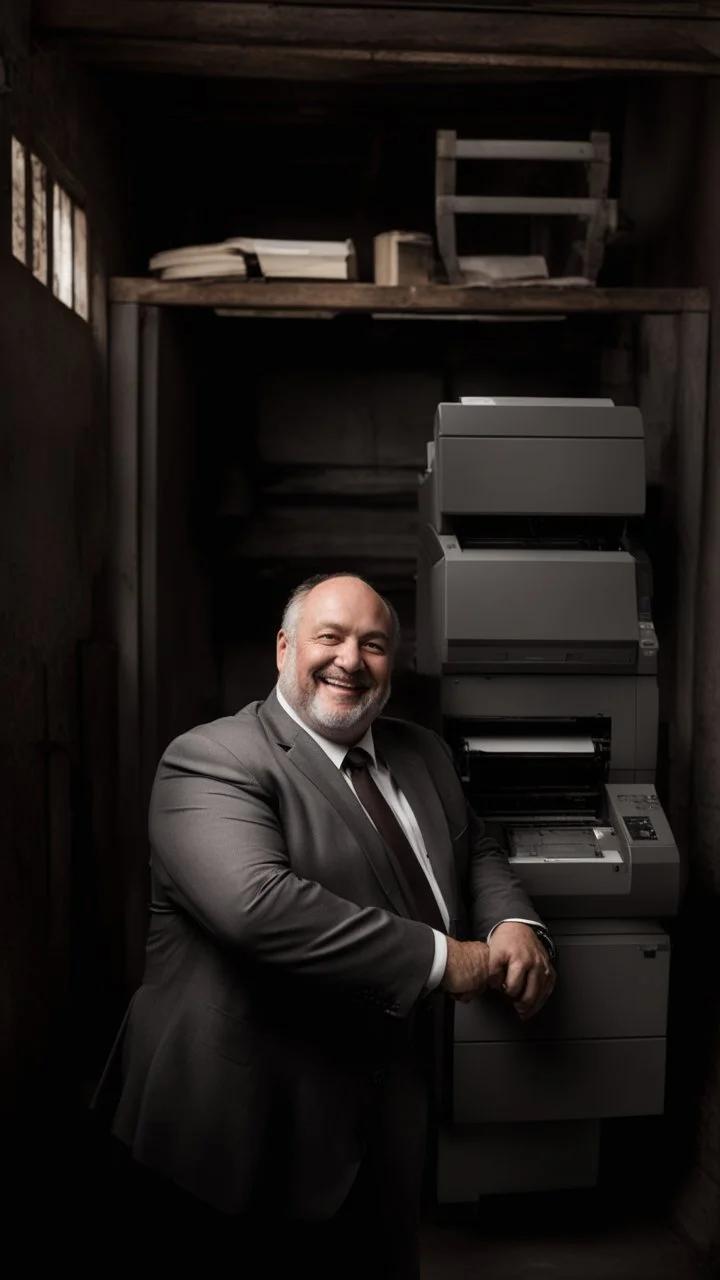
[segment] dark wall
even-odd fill
[[[185,731],[189,724],[198,724],[218,714],[219,663],[213,645],[211,592],[212,588],[212,562],[207,554],[207,484],[216,485],[219,478],[203,466],[202,443],[209,429],[209,410],[197,393],[203,363],[197,359],[196,323],[177,323],[177,318],[166,311],[158,314],[158,384],[157,463],[159,484],[157,490],[157,677],[158,711],[156,758],[172,738]]]
[[[620,402],[633,400],[631,333],[611,317],[587,317],[582,321],[507,323],[374,320],[370,317],[346,317],[328,321],[246,320],[208,315],[199,320],[174,316],[174,326],[192,331],[195,356],[200,371],[197,444],[205,507],[200,523],[213,580],[213,632],[222,663],[222,709],[227,713],[267,693],[275,678],[274,641],[284,601],[297,583],[312,573],[346,569],[364,574],[391,598],[400,616],[403,635],[395,684],[395,711],[422,714],[422,687],[413,678],[418,480],[423,471],[437,403],[468,394],[613,394]]]
[[[110,915],[115,910],[111,832],[113,816],[114,667],[103,589],[108,523],[105,357],[105,276],[122,264],[124,190],[117,164],[121,151],[104,102],[91,81],[59,58],[30,54],[27,5],[5,2],[0,13],[0,49],[8,90],[0,96],[0,412],[2,559],[0,571],[0,687],[3,790],[0,877],[3,948],[2,1045],[2,1106],[20,1127],[27,1122],[26,1103],[39,1113],[50,1064],[72,1063],[80,1076],[83,1058],[69,1034],[89,986],[112,972]],[[92,245],[92,324],[87,324],[53,297],[10,253],[10,138],[13,133],[45,160],[51,173],[84,193]]]
[[[718,384],[718,324],[712,320],[709,360],[709,403],[704,462],[705,488],[702,516],[700,570],[696,586],[691,828],[688,849],[688,886],[680,914],[673,930],[674,949],[668,1098],[677,1220],[690,1237],[720,1265],[720,1001],[717,974],[716,940],[720,932],[720,827],[717,804],[719,748],[718,600],[720,596],[720,535],[717,481],[720,461],[717,450],[720,391]],[[720,268],[716,231],[720,205],[719,169],[720,103],[715,82],[676,81],[638,84],[628,100],[623,191],[634,234],[627,248],[635,279],[654,284],[701,283],[709,288],[713,313],[720,302]],[[673,498],[673,466],[668,467],[664,490]]]

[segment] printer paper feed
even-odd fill
[[[579,755],[593,755],[594,747],[592,738],[587,736],[549,736],[545,737],[513,736],[484,737],[472,736],[464,740],[468,751],[488,754]]]

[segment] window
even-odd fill
[[[82,319],[89,320],[88,258],[87,243],[87,222],[85,212],[77,204],[73,210],[73,305],[76,312]]]
[[[43,284],[48,284],[48,237],[47,214],[47,181],[46,168],[35,155],[31,155],[32,209],[32,273]]]
[[[27,242],[26,209],[26,164],[25,151],[21,143],[14,136],[11,141],[12,218],[12,253],[21,263],[26,264]]]
[[[12,212],[12,252],[15,258],[30,268],[34,277],[43,285],[50,286],[55,297],[85,320],[89,320],[89,274],[87,217],[84,209],[75,202],[64,185],[49,175],[46,165],[18,139],[13,136],[11,144]]]
[[[72,233],[72,203],[68,193],[56,182],[53,186],[53,294],[68,307],[72,307],[73,295],[73,256]]]

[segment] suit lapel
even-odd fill
[[[410,752],[395,740],[380,720],[373,727],[374,741],[396,783],[407,799],[418,823],[435,877],[447,907],[451,922],[457,917],[457,898],[453,852],[447,819],[436,787],[424,759],[416,752]]]
[[[405,899],[386,847],[341,773],[309,735],[302,730],[283,710],[273,692],[264,704],[260,713],[276,739],[287,751],[287,758],[304,776],[324,800],[332,805],[351,832],[363,855],[370,865],[382,889],[396,913],[405,916],[411,915],[410,907]]]

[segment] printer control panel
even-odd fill
[[[660,801],[654,788],[646,789],[641,786],[630,790],[618,789],[614,797],[616,811],[628,833],[631,843],[645,843],[661,839],[657,829],[657,821],[662,819],[662,809]]]
[[[628,816],[624,818],[624,822],[632,841],[649,840],[657,840],[658,836],[652,823],[648,817],[641,817],[637,816],[633,817]]]

